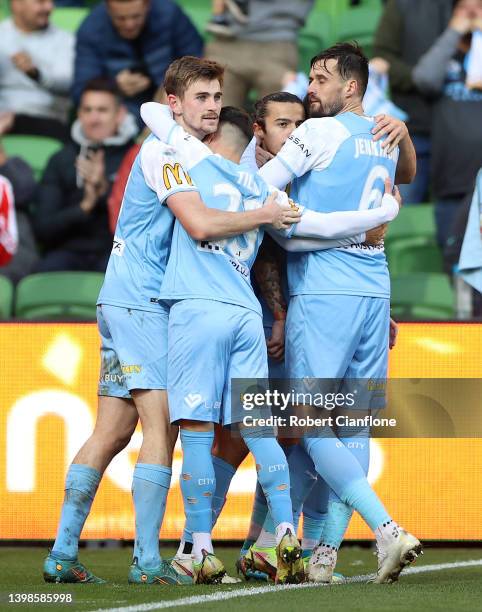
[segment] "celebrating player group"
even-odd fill
[[[134,163],[126,187],[97,312],[102,354],[96,427],[69,467],[56,541],[43,565],[46,582],[104,582],[78,561],[78,541],[105,468],[128,443],[140,418],[143,440],[133,475],[132,492],[135,511],[135,538],[133,560],[127,575],[130,583],[183,584],[233,582],[213,548],[211,532],[223,508],[232,477],[248,453],[253,455],[258,477],[250,526],[236,566],[245,576],[283,583],[344,581],[335,571],[338,551],[354,510],[359,513],[375,534],[378,562],[375,583],[393,582],[422,551],[421,543],[397,524],[368,483],[369,432],[325,427],[320,431],[308,430],[287,441],[272,426],[247,427],[232,400],[232,379],[381,379],[386,379],[389,347],[396,341],[396,324],[389,318],[389,276],[382,243],[386,227],[397,215],[402,201],[395,184],[412,182],[416,170],[415,153],[404,123],[386,116],[365,117],[362,102],[368,80],[368,62],[358,46],[346,43],[333,46],[312,59],[307,100],[279,91],[256,102],[253,123],[244,111],[222,105],[223,67],[215,62],[188,56],[171,63],[164,82],[168,104],[145,103],[141,116],[151,130]],[[171,480],[172,453],[179,434],[183,456],[180,480],[186,523],[175,558],[162,559],[158,541]],[[298,522],[303,512],[303,542],[297,540]]]

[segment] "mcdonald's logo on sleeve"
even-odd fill
[[[189,175],[182,167],[180,163],[175,163],[174,165],[170,164],[163,164],[163,181],[165,186],[167,190],[172,190],[172,183],[177,185],[181,185],[186,184],[192,186],[193,184],[192,180]]]

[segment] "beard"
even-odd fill
[[[323,104],[320,100],[316,99],[314,105],[307,100],[308,104],[307,105],[308,113],[309,118],[316,118],[333,117],[339,114],[343,109],[344,105],[341,99],[338,99],[330,103],[325,103]]]

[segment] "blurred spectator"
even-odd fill
[[[435,210],[438,242],[442,246],[446,244],[457,210],[472,190],[477,173],[482,164],[482,91],[468,89],[466,85],[466,63],[471,44],[472,31],[482,26],[482,0],[458,0],[448,27],[421,58],[413,69],[413,78],[419,90],[435,99],[432,111],[432,183],[436,206]]]
[[[7,158],[3,148],[0,144],[0,175],[8,180],[12,188],[16,214],[18,235],[18,246],[12,259],[2,270],[2,275],[7,276],[13,283],[17,283],[22,278],[32,272],[38,260],[38,253],[32,226],[30,207],[35,192],[36,184],[32,169],[25,161],[18,157]]]
[[[47,250],[36,271],[77,270],[104,271],[112,245],[112,238],[108,221],[107,200],[118,169],[125,154],[132,145],[137,129],[134,117],[127,113],[115,84],[109,80],[98,78],[88,83],[81,98],[77,120],[72,127],[72,141],[50,159],[38,189],[35,214],[35,228],[38,239]]]
[[[109,225],[112,235],[114,235],[116,226],[122,203],[124,193],[132,166],[143,142],[151,133],[148,127],[145,126],[143,130],[136,140],[136,143],[128,150],[123,159],[119,168],[108,199],[108,207]],[[153,101],[163,104],[167,104],[167,98],[164,87],[160,87],[154,96]]]
[[[465,233],[461,247],[459,266],[460,273],[463,278],[473,289],[473,316],[482,316],[482,168],[478,174],[472,199],[469,205],[469,210]]]
[[[255,89],[259,98],[281,89],[284,75],[289,71],[297,72],[298,62],[297,35],[313,5],[314,0],[279,0],[275,1],[257,0],[249,0],[248,23],[242,24],[232,14],[226,15],[232,30],[232,38],[217,36],[206,47],[206,57],[227,65],[224,78],[223,97],[223,104],[239,107],[244,106],[249,90]]]
[[[4,177],[0,175],[0,266],[4,266],[10,262],[17,248],[18,240],[18,236],[14,202],[13,190],[9,181]]]
[[[389,77],[393,102],[409,115],[408,127],[417,153],[417,174],[413,183],[400,187],[405,203],[417,203],[426,200],[430,176],[430,144],[431,110],[430,100],[419,90],[412,77],[412,69],[445,29],[450,19],[454,0],[387,0],[374,40],[374,56],[380,57],[388,61],[390,65]]]
[[[232,27],[232,18],[239,23],[244,24],[248,22],[248,13],[250,0],[212,0],[212,17],[206,27],[206,31],[222,36],[232,37],[235,32]]]
[[[140,106],[143,102],[150,101],[158,87],[162,85],[165,71],[170,63],[175,59],[186,55],[202,56],[203,46],[202,39],[189,19],[172,0],[106,0],[92,10],[79,29],[77,36],[75,70],[73,89],[73,97],[77,103],[86,82],[95,77],[104,76],[115,78],[124,98],[124,102],[128,109],[137,119],[139,127],[143,126],[139,113]]]
[[[3,122],[8,124],[8,132],[43,135],[63,139],[69,134],[66,126],[70,104],[69,94],[72,81],[74,56],[74,37],[72,33],[63,31],[48,23],[53,7],[53,0],[11,0],[11,16],[0,23],[0,111],[4,113]]]

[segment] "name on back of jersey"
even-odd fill
[[[390,159],[396,163],[398,158],[398,153],[396,149],[390,153],[387,152],[388,147],[384,148],[381,146],[383,141],[375,141],[363,138],[355,138],[355,159],[357,159],[361,156],[369,156],[380,157]]]

